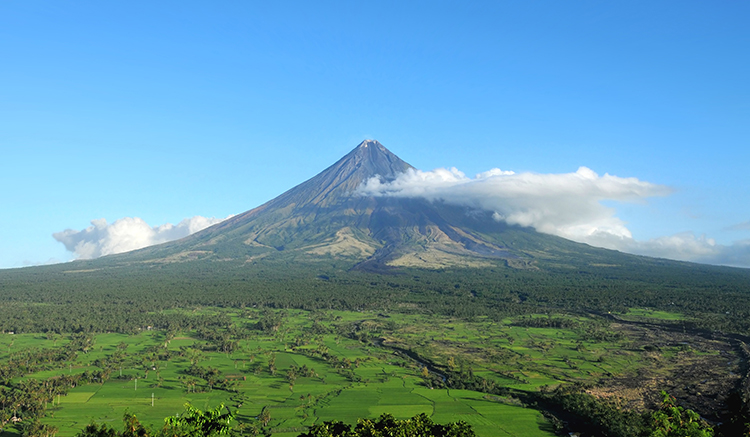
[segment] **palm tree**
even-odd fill
[[[261,411],[258,417],[258,420],[263,424],[261,425],[265,427],[269,423],[271,419],[271,415],[270,410],[268,406],[264,406]]]

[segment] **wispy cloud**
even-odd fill
[[[76,259],[90,259],[112,254],[122,253],[182,238],[225,220],[196,216],[185,219],[176,225],[169,223],[152,227],[139,217],[128,217],[119,219],[110,224],[104,219],[91,220],[91,226],[81,230],[70,229],[52,234],[54,238],[65,245],[66,249],[75,254]]]
[[[45,265],[49,265],[61,263],[62,261],[56,258],[49,258],[45,261],[35,261],[27,259],[23,260],[20,264],[21,267],[25,267]]]
[[[650,197],[669,195],[673,191],[668,187],[632,178],[617,177],[607,174],[600,176],[589,168],[581,167],[576,172],[559,174],[518,173],[493,169],[470,178],[455,168],[429,171],[410,170],[390,182],[383,182],[377,177],[369,179],[357,190],[361,195],[402,197],[421,197],[433,201],[441,201],[451,204],[492,211],[496,220],[532,228],[538,231],[601,247],[644,255],[705,263],[750,267],[750,241],[741,241],[729,246],[717,244],[713,239],[686,232],[645,241],[636,241],[624,222],[616,216],[616,209],[602,205],[602,201],[629,202],[644,202]],[[750,228],[749,221],[732,227],[738,229]]]
[[[715,240],[704,235],[697,236],[691,232],[684,232],[673,235],[661,237],[645,241],[625,240],[619,244],[601,246],[643,255],[703,263],[740,267],[750,267],[750,240],[741,240],[729,245],[718,244]]]
[[[725,230],[734,231],[746,231],[750,230],[750,221],[746,221],[741,223],[735,224],[726,228],[725,229]]]

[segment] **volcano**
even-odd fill
[[[297,262],[319,261],[329,259],[350,263],[351,268],[379,272],[405,267],[436,269],[451,267],[486,267],[501,264],[512,268],[538,269],[540,261],[572,255],[588,257],[595,263],[605,254],[616,254],[541,233],[529,228],[511,226],[493,219],[490,211],[473,210],[418,198],[373,197],[361,195],[358,188],[373,177],[387,182],[414,168],[374,140],[365,140],[337,162],[314,177],[262,205],[181,240],[116,256],[120,259],[177,262],[187,260],[242,260],[255,263],[280,259]]]
[[[747,370],[745,350],[750,316],[750,270],[692,264],[626,254],[589,246],[493,219],[493,213],[419,198],[371,197],[360,187],[376,178],[385,184],[414,169],[375,140],[367,140],[321,173],[264,204],[180,240],[125,253],[68,263],[0,271],[0,326],[5,332],[27,330],[26,339],[58,338],[59,334],[107,332],[110,339],[122,333],[157,343],[136,353],[170,361],[188,347],[229,357],[227,346],[244,358],[254,347],[283,355],[289,364],[298,357],[340,371],[339,358],[316,351],[354,349],[378,372],[387,365],[432,366],[429,373],[448,377],[409,383],[426,388],[428,381],[456,382],[463,390],[508,386],[488,393],[534,393],[540,380],[602,385],[601,393],[637,393],[634,402],[643,395],[632,387],[664,387],[727,424],[729,391],[736,385],[744,394],[748,379],[734,368]],[[461,365],[477,363],[483,374],[497,374],[489,385],[448,364],[453,356],[467,356]],[[326,392],[380,382],[341,374],[328,380]],[[97,362],[86,359],[87,367],[110,366],[105,350],[100,348]],[[179,333],[186,342],[168,347],[170,333]],[[548,391],[537,405],[555,405]],[[241,390],[257,390],[256,380]]]

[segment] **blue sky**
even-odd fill
[[[84,231],[92,220],[138,218],[153,228],[196,216],[222,218],[253,208],[323,170],[368,137],[378,140],[401,158],[423,170],[454,167],[469,176],[495,168],[523,174],[573,174],[583,165],[600,175],[608,174],[665,187],[671,192],[623,203],[619,198],[601,200],[632,234],[633,252],[750,267],[750,79],[750,3],[743,1],[705,2],[421,2],[37,2],[0,2],[0,242],[0,268],[71,260],[76,256],[51,235],[68,229]],[[721,253],[687,256],[683,243],[698,244],[704,234]],[[664,243],[678,234],[677,247]]]

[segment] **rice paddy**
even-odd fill
[[[75,359],[13,380],[52,378],[106,370],[107,378],[76,386],[50,402],[42,421],[59,429],[58,436],[73,436],[90,422],[107,423],[119,427],[124,412],[134,413],[143,423],[159,426],[165,417],[181,412],[186,402],[204,410],[222,403],[237,413],[238,421],[262,426],[257,418],[265,406],[272,415],[264,429],[275,436],[296,436],[313,424],[332,419],[353,423],[359,418],[374,418],[386,412],[405,419],[424,412],[440,423],[462,420],[472,425],[478,436],[553,436],[553,430],[539,411],[524,407],[518,400],[501,398],[477,391],[433,387],[424,376],[427,364],[432,371],[464,369],[502,387],[533,392],[543,386],[578,381],[588,381],[607,375],[628,374],[643,365],[638,353],[627,351],[625,339],[601,338],[597,326],[584,319],[569,317],[572,328],[530,326],[539,321],[506,320],[499,323],[484,319],[465,321],[416,315],[333,311],[312,313],[301,311],[279,311],[283,321],[268,331],[254,328],[264,314],[253,310],[234,311],[214,309],[200,310],[230,315],[233,325],[228,328],[236,342],[230,351],[222,350],[196,332],[169,333],[145,328],[135,335],[110,333],[94,335],[91,347]],[[65,335],[5,334],[0,337],[0,361],[13,354],[34,348],[62,348],[71,340]],[[419,359],[403,355],[399,350],[412,351]],[[1,435],[15,435],[12,426]]]

